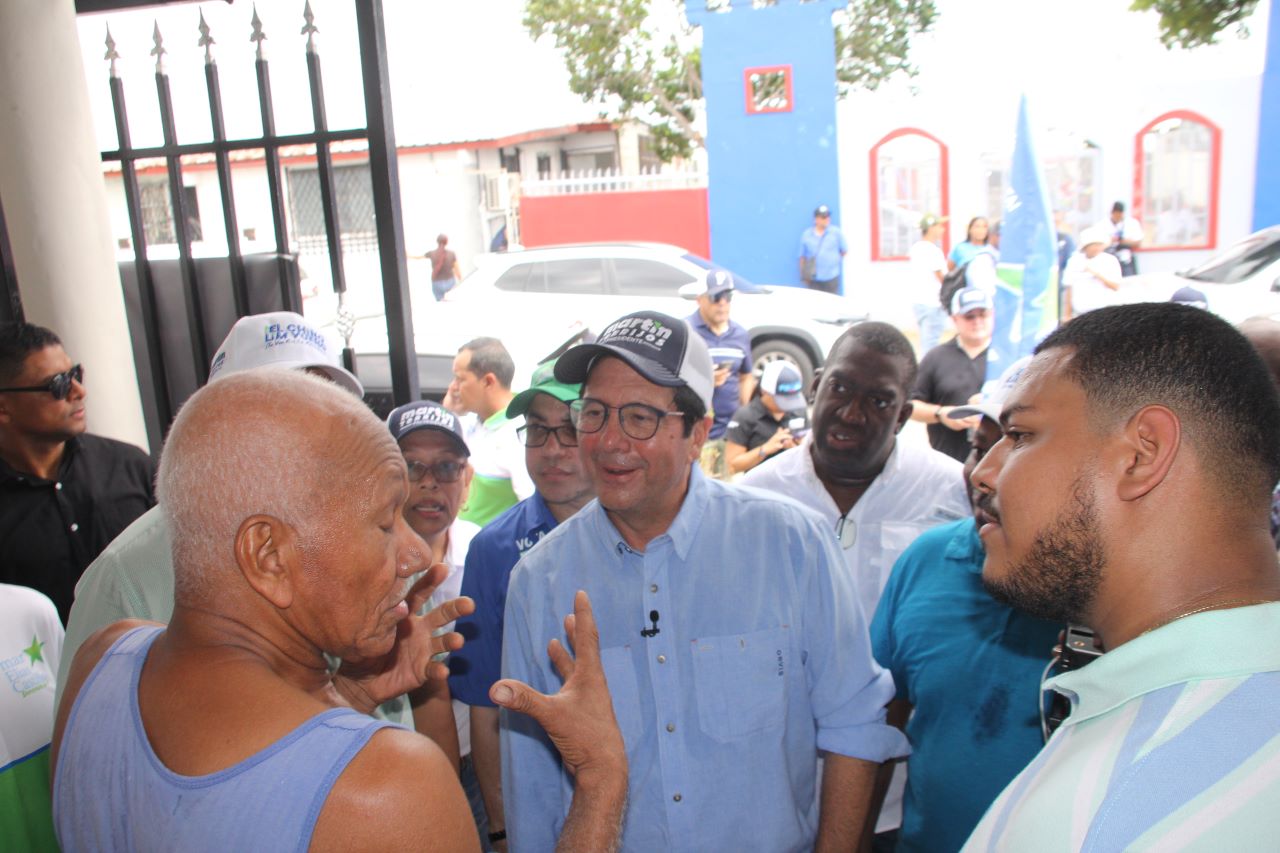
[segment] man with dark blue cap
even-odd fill
[[[730,319],[730,305],[735,292],[735,282],[732,273],[722,269],[708,271],[706,278],[706,290],[698,296],[698,311],[686,319],[693,329],[706,343],[714,368],[713,376],[714,390],[712,399],[713,421],[708,439],[704,444],[700,462],[705,473],[718,479],[727,478],[725,458],[725,434],[733,414],[750,400],[755,386],[752,364],[750,335],[744,327]]]
[[[714,382],[711,359],[703,340],[679,319],[643,310],[607,325],[595,342],[570,348],[555,365],[557,380],[583,384],[581,398],[570,404],[581,460],[598,497],[553,530],[516,565],[508,586],[503,645],[503,677],[527,676],[535,686],[559,683],[545,652],[546,633],[560,630],[563,603],[581,589],[589,594],[599,617],[602,663],[627,750],[631,784],[621,849],[683,851],[839,849],[857,848],[878,763],[908,751],[902,733],[884,724],[884,707],[893,691],[891,679],[871,659],[866,622],[830,528],[795,502],[707,478],[695,463],[708,431]],[[513,850],[551,850],[576,782],[560,764],[543,729],[527,717],[506,713],[501,726],[506,824]],[[826,752],[818,806],[818,749]]]

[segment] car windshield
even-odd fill
[[[1210,283],[1235,283],[1245,280],[1263,268],[1280,258],[1280,230],[1269,229],[1246,238],[1203,264],[1181,273],[1183,277]]]
[[[692,253],[685,253],[683,258],[706,270],[724,270],[733,274],[735,290],[746,293],[758,293],[767,292],[766,289],[751,282],[739,274],[714,263],[707,259]]]

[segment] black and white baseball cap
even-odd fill
[[[436,402],[423,400],[405,404],[393,410],[388,417],[387,423],[393,437],[398,443],[408,434],[421,429],[430,429],[445,433],[453,438],[457,449],[464,456],[470,456],[459,417]]]
[[[776,404],[784,412],[805,411],[806,403],[803,392],[803,379],[798,370],[787,361],[778,360],[767,363],[761,374],[760,387],[762,392],[772,395]]]
[[[608,355],[619,358],[651,382],[664,387],[688,386],[704,403],[709,413],[712,409],[713,380],[711,359],[705,342],[682,320],[654,311],[641,311],[624,316],[605,327],[594,343],[577,345],[565,352],[556,363],[555,376],[559,381],[572,384],[585,382],[590,369],[597,358]]]

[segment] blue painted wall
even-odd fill
[[[822,203],[831,207],[833,224],[840,225],[834,34],[831,13],[844,5],[844,0],[819,0],[803,4],[795,0],[779,0],[776,6],[753,9],[750,0],[734,0],[730,12],[707,12],[705,0],[686,0],[686,18],[703,30],[702,73],[707,115],[710,240],[713,260],[759,283],[800,285],[798,259],[800,234],[812,224],[813,209]],[[793,108],[789,113],[748,114],[744,72],[749,67],[791,65]]]
[[[1280,0],[1271,0],[1268,19],[1267,50],[1259,109],[1259,128],[1253,218],[1253,230],[1257,230],[1280,223]]]

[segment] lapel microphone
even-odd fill
[[[656,635],[661,631],[658,627],[658,622],[660,615],[656,609],[649,612],[649,619],[652,623],[652,627],[647,629],[642,629],[640,632],[641,636],[647,639]]]

